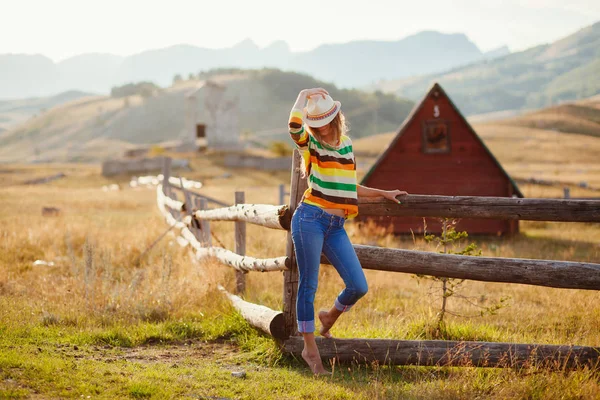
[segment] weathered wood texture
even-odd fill
[[[496,197],[446,196],[416,195],[407,195],[398,197],[402,204],[394,204],[391,200],[371,199],[367,198],[359,200],[359,215],[368,216],[402,216],[425,217],[472,218],[489,218],[523,220],[585,222],[600,222],[600,200],[542,199],[508,198]]]
[[[288,260],[289,270],[284,272],[284,283],[283,287],[285,336],[288,337],[297,333],[296,302],[298,282],[299,279],[294,247],[291,234],[288,230],[287,238],[286,255]],[[289,210],[289,215],[292,215],[301,199],[307,187],[307,180],[301,178],[301,165],[302,159],[297,149],[293,153],[293,158],[290,189]]]
[[[230,293],[220,285],[217,288],[227,296],[234,306],[248,322],[251,325],[274,337],[275,338],[281,340],[285,338],[284,331],[283,314],[282,312],[273,310],[265,306],[259,305],[245,301],[239,297]]]
[[[196,218],[203,220],[224,221],[241,221],[250,223],[273,229],[278,229],[289,230],[289,224],[290,218],[287,205],[280,206],[256,204],[237,204],[227,208],[196,211],[194,214]]]
[[[376,362],[382,365],[458,366],[497,367],[507,367],[540,366],[559,369],[586,366],[596,367],[599,365],[600,349],[596,347],[503,343],[463,341],[445,341],[441,340],[423,341],[380,339],[331,339],[317,338],[317,343],[322,359],[327,360],[335,358],[336,362],[347,363],[351,362],[366,363]],[[303,337],[292,336],[282,344],[286,352],[299,356],[303,348]]]
[[[242,256],[246,255],[246,223],[242,221],[236,221],[234,229],[235,239],[235,253]],[[236,271],[236,294],[245,293],[246,281],[245,274],[240,271]],[[245,193],[240,191],[235,191],[235,205],[242,204],[245,202]]]
[[[211,229],[209,221],[203,220],[199,220],[199,224],[202,235],[201,234],[202,239],[200,242],[203,246],[208,247],[212,247],[212,242]],[[204,210],[208,209],[208,199],[201,197],[195,200],[198,206],[198,210]]]
[[[166,196],[168,194],[170,177],[171,162],[171,158],[167,157],[163,159],[162,169],[163,181],[163,192]]]
[[[362,245],[353,245],[363,268],[377,270],[473,280],[481,281],[515,283],[560,288],[572,288],[577,289],[600,290],[600,264],[546,260],[480,257],[386,248]],[[321,262],[325,264],[331,264],[323,254]]]

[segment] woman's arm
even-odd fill
[[[357,184],[357,194],[358,198],[370,198],[383,197],[401,204],[400,200],[396,199],[397,196],[403,196],[409,194],[405,191],[395,190],[389,190],[389,191],[373,188],[368,187]]]
[[[321,95],[323,96],[329,93],[325,89],[319,88],[315,88],[313,89],[305,89],[299,92],[298,96],[290,113],[289,122],[288,121],[290,135],[292,139],[299,148],[307,146],[308,140],[308,132],[305,131],[303,121],[303,108],[308,98],[315,95]]]

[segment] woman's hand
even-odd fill
[[[324,98],[328,93],[325,89],[321,88],[313,88],[311,89],[305,89],[300,93],[304,93],[307,99],[313,96],[320,95]]]
[[[385,198],[393,201],[399,204],[402,202],[395,197],[399,196],[404,196],[408,194],[406,191],[396,190],[390,190],[386,191],[382,191],[381,195]]]
[[[297,110],[303,108],[308,98],[320,95],[324,98],[329,93],[325,89],[321,88],[313,88],[311,89],[304,89],[300,91],[297,98],[293,108]]]

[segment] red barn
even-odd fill
[[[437,82],[420,103],[416,105],[399,129],[398,133],[387,148],[380,156],[361,182],[362,185],[384,189],[400,189],[412,194],[466,196],[524,197],[517,186],[483,142]],[[461,219],[456,227],[457,231],[466,231],[471,234],[492,234],[497,235],[518,232],[518,221],[487,219]],[[423,218],[413,217],[372,218],[384,226],[393,223],[395,233],[423,232],[424,227]],[[441,232],[441,222],[435,218],[427,218],[427,232]],[[359,220],[367,219],[359,216]]]

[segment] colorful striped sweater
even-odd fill
[[[308,189],[304,192],[303,202],[323,208],[344,209],[346,218],[351,219],[358,215],[356,166],[351,139],[344,134],[340,139],[340,143],[337,147],[323,145],[304,129],[303,112],[299,109],[292,109],[289,121],[289,131],[292,138],[301,152],[308,175]]]

